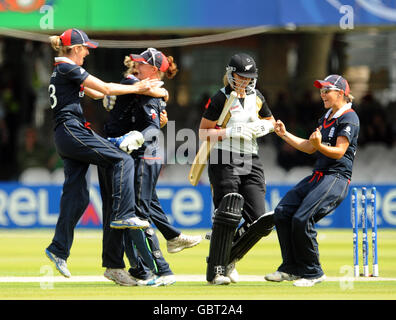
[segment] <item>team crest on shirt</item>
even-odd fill
[[[80,85],[79,97],[82,98],[84,97],[84,86],[82,85]]]
[[[153,120],[155,120],[157,118],[157,114],[155,110],[153,109],[151,109],[150,112],[150,114]]]

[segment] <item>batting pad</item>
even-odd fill
[[[237,193],[230,193],[224,196],[218,208],[215,213],[210,244],[209,255],[207,259],[207,272],[206,277],[209,282],[213,280],[216,274],[225,275],[227,265],[230,258],[230,255],[232,244],[236,229],[238,226],[242,217],[241,211],[242,212],[244,201],[243,197]]]
[[[232,245],[229,263],[239,261],[261,238],[266,236],[270,234],[274,226],[274,220],[273,216],[275,211],[271,211],[262,215],[247,228]]]

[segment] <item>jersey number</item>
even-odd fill
[[[51,107],[52,109],[56,107],[57,103],[57,99],[55,95],[55,90],[56,92],[55,86],[52,84],[50,84],[48,90],[50,95],[49,95],[53,100],[52,104],[51,102]]]

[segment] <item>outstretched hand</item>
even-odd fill
[[[286,128],[284,124],[281,120],[277,120],[274,127],[274,132],[280,137],[281,137],[285,136],[286,132]]]

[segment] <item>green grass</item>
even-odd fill
[[[109,282],[92,282],[80,283],[54,282],[52,288],[46,288],[37,282],[25,283],[0,282],[0,299],[55,299],[96,299],[183,300],[234,300],[303,299],[350,300],[370,299],[391,300],[396,299],[396,281],[349,281],[345,277],[352,277],[352,230],[341,230],[319,229],[318,234],[319,247],[323,269],[328,277],[340,277],[340,281],[327,281],[310,288],[296,288],[291,283],[249,282],[242,282],[228,286],[209,286],[204,282],[178,282],[173,286],[156,288],[144,287],[121,287]],[[0,230],[0,277],[15,276],[42,276],[52,272],[58,277],[58,274],[44,254],[44,250],[52,239],[53,230]],[[102,275],[104,270],[101,266],[101,248],[102,232],[97,231],[77,229],[71,255],[68,261],[68,266],[73,275]],[[281,261],[280,251],[275,231],[268,237],[263,239],[236,265],[240,275],[263,275],[275,271]],[[209,242],[205,240],[197,247],[174,254],[167,254],[164,239],[159,235],[165,257],[175,274],[205,274],[206,268],[205,258],[209,249]],[[396,278],[396,230],[379,230],[379,269],[381,278]],[[205,234],[206,230],[185,231],[190,234]]]

